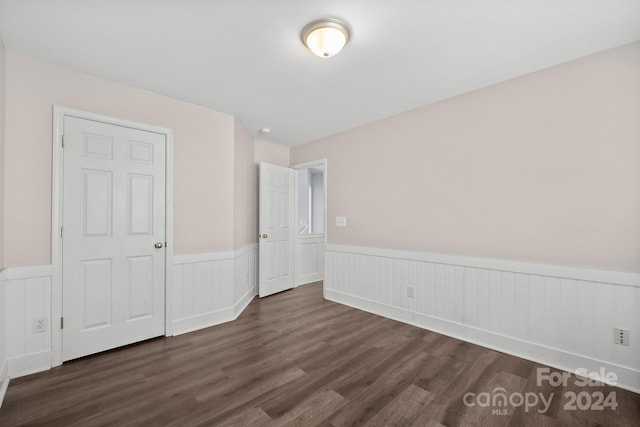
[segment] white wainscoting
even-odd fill
[[[236,251],[223,252],[190,256],[174,256],[173,285],[174,292],[173,303],[173,334],[177,335],[234,320],[244,309],[256,294],[256,272],[257,250],[256,244]]]
[[[6,361],[2,361],[2,363],[0,366],[0,408],[1,408],[10,380],[8,373],[8,367]]]
[[[6,347],[4,339],[6,319],[5,316],[5,270],[0,268],[0,329],[1,327],[0,336],[0,407],[1,407],[9,382],[8,369],[8,365],[6,361]]]
[[[608,372],[615,372],[618,377],[617,386],[640,393],[640,274],[590,270],[413,252],[328,245],[326,255],[326,271],[324,294],[327,299],[541,363],[572,372],[582,367],[594,373],[603,368]],[[614,345],[613,327],[630,329],[630,346]],[[414,288],[414,298],[408,296],[408,287]]]
[[[324,279],[325,240],[325,235],[304,235],[296,237],[295,272],[295,286],[316,282]]]
[[[235,252],[234,261],[234,310],[233,319],[237,318],[258,293],[258,249],[257,245],[251,245]]]
[[[51,311],[51,287],[53,270],[51,265],[43,266],[12,268],[5,269],[5,304],[4,308],[5,318],[5,352],[7,361],[8,377],[13,378],[48,369],[51,367],[51,330],[52,326]],[[33,321],[34,317],[47,317],[48,327],[46,332],[38,333],[33,333]]]
[[[175,335],[234,320],[256,295],[256,273],[257,251],[256,244],[236,251],[173,257],[173,297],[166,302],[172,305],[173,334]],[[51,317],[52,296],[51,291],[53,268],[49,265],[31,267],[11,268],[4,270],[5,304],[2,308],[5,316],[5,352],[8,377],[13,378],[49,369],[52,364],[51,350],[52,328],[60,327]],[[48,317],[48,330],[44,333],[33,333],[33,317]],[[2,388],[3,369],[0,361],[0,392]]]

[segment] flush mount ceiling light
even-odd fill
[[[339,53],[349,40],[351,32],[348,24],[340,20],[333,18],[323,18],[311,22],[304,27],[301,34],[302,42],[316,55],[323,58],[327,58]]]

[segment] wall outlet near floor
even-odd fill
[[[45,316],[41,317],[37,317],[33,318],[33,333],[41,333],[47,331],[48,325],[48,318]]]
[[[629,346],[629,330],[625,329],[618,328],[614,328],[614,343],[620,345]]]
[[[415,288],[413,287],[407,287],[407,297],[410,298],[414,298],[415,296]]]

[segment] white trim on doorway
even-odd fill
[[[62,364],[62,335],[59,320],[62,316],[62,249],[61,228],[62,222],[63,160],[62,137],[65,117],[73,117],[162,134],[166,139],[166,188],[165,201],[166,223],[165,282],[165,336],[173,336],[172,307],[170,297],[173,293],[172,275],[173,257],[173,131],[170,129],[68,108],[54,105],[53,110],[52,159],[52,194],[51,215],[52,221],[51,250],[53,274],[52,273],[51,306],[51,366],[57,366]]]
[[[296,231],[294,241],[295,245],[294,282],[295,287],[315,282],[320,279],[319,275],[303,275],[299,274],[299,259],[301,255],[300,249],[302,244],[311,245],[317,245],[320,256],[325,257],[325,248],[327,244],[328,224],[328,190],[327,159],[325,158],[289,166],[296,171],[316,167],[323,167],[324,203],[325,210],[324,221],[324,233],[320,234],[310,235],[301,237],[297,232],[298,228],[297,224],[299,213],[298,214],[299,205],[298,176],[296,173],[295,186],[295,196],[294,200],[295,208],[294,215],[296,223]],[[324,277],[324,262],[322,262],[322,277]]]

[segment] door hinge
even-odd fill
[[[64,149],[64,143],[65,143],[64,139],[64,135],[62,135],[61,140],[61,144]]]
[[[60,230],[60,237],[62,240],[63,236],[63,228],[61,225]]]
[[[60,319],[60,329],[63,329],[64,327],[64,319],[62,316]]]

